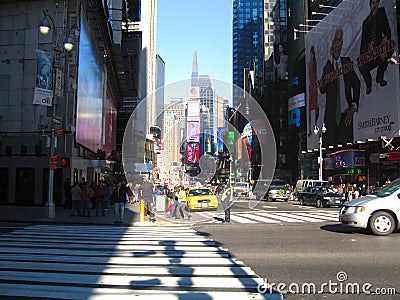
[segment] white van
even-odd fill
[[[298,180],[296,184],[296,198],[298,194],[298,193],[303,191],[305,188],[310,187],[330,187],[330,183],[328,181],[314,180],[308,179],[304,179],[302,180]]]

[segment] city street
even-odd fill
[[[231,256],[229,252],[207,237],[196,232],[187,225],[155,226],[141,226],[122,227],[94,225],[35,225],[23,227],[12,224],[3,224],[0,237],[0,296],[12,298],[25,297],[76,299],[131,299],[135,297],[147,299],[281,299],[281,294],[263,295],[258,293],[258,287],[263,281],[251,269]]]
[[[220,243],[222,247],[228,248],[234,256],[242,260],[267,282],[275,287],[281,282],[284,291],[288,291],[289,285],[294,292],[298,286],[301,295],[284,295],[285,299],[398,299],[400,288],[399,282],[400,268],[400,261],[398,257],[398,250],[400,246],[400,233],[396,232],[389,237],[377,237],[366,232],[347,228],[335,220],[305,221],[294,221],[294,218],[289,219],[290,213],[292,217],[300,215],[299,210],[309,214],[310,220],[319,215],[328,214],[337,215],[338,208],[327,208],[303,207],[291,201],[289,203],[277,202],[263,202],[257,207],[265,212],[255,211],[254,215],[264,215],[268,218],[275,216],[287,216],[286,222],[282,219],[280,223],[269,223],[261,221],[246,224],[234,221],[220,226],[198,224],[194,228],[200,232],[209,234],[210,238]],[[380,297],[376,294],[369,296],[364,293],[360,296],[344,291],[353,284],[359,286],[361,292],[363,284],[372,285],[366,290],[372,292],[376,291],[388,294],[396,290],[396,295],[386,295]],[[241,203],[238,208],[234,208],[231,216],[240,215],[245,208],[245,203]],[[310,292],[306,288],[313,283],[316,288]],[[321,285],[323,290],[322,295],[315,295],[315,291],[321,290]],[[257,218],[250,218],[251,212],[245,214],[250,221]],[[301,289],[304,284],[305,294]],[[333,284],[329,290],[329,283]]]

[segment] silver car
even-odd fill
[[[353,227],[370,229],[375,235],[388,235],[400,227],[399,221],[400,219],[400,178],[399,178],[381,188],[376,190],[370,194],[348,202],[340,209],[339,219],[343,225]]]

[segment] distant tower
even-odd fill
[[[194,51],[193,62],[191,78],[191,86],[198,86],[198,71],[197,56],[197,52],[196,50]]]

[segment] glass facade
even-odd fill
[[[239,87],[244,88],[244,69],[249,68],[262,71],[263,67],[263,43],[264,29],[263,25],[264,19],[263,13],[264,7],[264,0],[234,0],[233,3],[233,83]],[[233,105],[238,105],[234,102],[236,98],[234,94]]]

